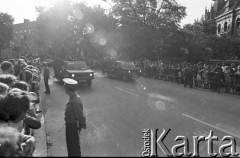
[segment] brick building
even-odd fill
[[[205,11],[205,18],[207,21],[215,23],[216,25],[217,31],[216,29],[216,34],[219,35],[226,33],[228,33],[232,36],[236,35],[240,35],[240,0],[213,0],[214,2],[210,9],[208,10],[207,8]]]
[[[15,24],[14,26],[13,35],[12,46],[14,50],[15,48],[15,52],[21,55],[38,54],[42,51],[41,50],[38,44],[38,30],[36,26],[36,22],[34,21],[32,21],[32,22],[26,19],[24,19],[24,23]]]

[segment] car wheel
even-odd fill
[[[87,83],[87,87],[91,87],[92,84],[92,80],[88,80]]]

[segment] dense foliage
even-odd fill
[[[123,39],[119,50],[121,54],[131,56],[129,57],[136,58],[140,57],[153,58],[160,57],[165,55],[168,56],[179,50],[179,41],[176,40],[175,36],[178,36],[179,24],[181,20],[186,14],[185,7],[181,6],[174,0],[114,0],[114,4],[115,3],[113,12],[118,21],[118,32],[124,40]]]
[[[201,59],[202,60],[215,59],[219,59],[224,60],[236,57],[236,56],[240,56],[239,51],[240,53],[240,42],[239,38],[231,35],[231,32],[227,32],[218,36],[216,34],[216,27],[215,23],[206,22],[203,17],[201,20],[197,20],[192,24],[188,24],[184,26],[184,29],[189,35],[191,37],[186,47],[189,48],[190,56],[190,60],[197,60]]]
[[[12,16],[6,13],[1,13],[0,11],[0,53],[1,51],[1,50],[8,47],[12,38],[13,24],[14,19],[13,18]]]
[[[182,18],[186,15],[185,11],[185,7],[181,6],[174,0],[114,0],[111,14],[106,14],[105,10],[99,6],[91,8],[82,2],[78,3],[73,3],[69,1],[63,1],[57,4],[53,7],[49,9],[45,9],[41,7],[38,8],[39,16],[37,20],[40,34],[40,44],[45,47],[45,50],[50,53],[61,55],[68,54],[81,54],[93,56],[108,54],[116,54],[123,57],[127,56],[132,58],[149,57],[155,58],[163,55],[168,56],[172,56],[180,50],[182,42],[177,39],[180,36],[184,38],[179,31],[179,24]]]
[[[72,3],[69,1],[61,1],[61,3],[58,3],[53,7],[49,9],[45,9],[42,7],[38,7],[39,16],[37,20],[37,25],[39,29],[40,36],[39,44],[44,47],[46,52],[52,54],[63,57],[69,55],[82,55],[87,56],[102,55],[107,49],[109,44],[107,43],[108,35],[115,27],[115,19],[106,14],[104,9],[97,6],[93,8],[89,7],[84,2],[76,3]]]

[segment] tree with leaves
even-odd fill
[[[71,3],[68,1],[64,1],[55,6],[50,9],[38,8],[39,16],[37,20],[40,34],[40,42],[47,50],[50,44],[52,47],[52,53],[57,54],[67,52],[90,54],[103,54],[106,52],[113,50],[122,56],[129,56],[133,58],[148,57],[154,58],[163,54],[167,55],[174,55],[173,50],[177,53],[180,49],[180,42],[176,39],[182,35],[179,31],[179,24],[182,18],[186,15],[185,11],[185,7],[181,6],[174,0],[113,0],[114,5],[110,14],[106,14],[105,10],[99,6],[94,7],[90,7],[83,3]]]
[[[204,58],[204,57],[224,60],[225,59],[229,59],[233,56],[240,56],[239,51],[240,53],[240,48],[239,46],[240,42],[239,38],[238,38],[231,36],[230,31],[228,34],[228,32],[219,36],[217,35],[216,34],[216,27],[214,23],[205,21],[203,17],[202,19],[198,20],[197,20],[192,24],[188,24],[184,26],[184,30],[186,30],[190,35],[192,40],[189,43],[187,47],[191,50],[191,54],[192,58],[196,57],[201,60],[205,59]],[[213,50],[211,51],[205,51],[209,49]]]
[[[48,47],[51,46],[51,50],[52,54],[64,57],[65,56],[70,54],[74,55],[84,53],[84,56],[93,56],[99,54],[99,52],[104,52],[107,47],[105,43],[104,47],[98,42],[101,40],[107,40],[109,32],[115,28],[115,19],[105,14],[105,10],[99,6],[93,7],[88,6],[83,2],[79,2],[75,3],[68,1],[64,0],[57,3],[56,5],[49,9],[45,9],[41,7],[38,7],[39,16],[37,20],[37,25],[39,29],[40,34],[40,38],[39,43],[48,50]]]
[[[12,38],[13,24],[14,20],[12,16],[6,13],[1,13],[0,11],[0,53],[1,51],[1,50],[7,48],[9,45]]]
[[[174,35],[180,27],[179,24],[181,20],[186,14],[185,7],[181,6],[174,0],[113,0],[114,4],[113,8],[113,15],[117,18],[118,22],[118,29],[119,33],[123,35],[126,43],[122,43],[122,48],[119,50],[122,52],[133,57],[139,56],[152,57],[156,57],[163,53],[163,51],[166,55],[171,44],[171,40],[176,40],[173,39]]]

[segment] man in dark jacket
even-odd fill
[[[215,87],[214,85],[214,90],[218,92],[219,94],[220,92],[221,86],[221,82],[223,74],[222,67],[221,69],[220,65],[216,65],[215,69],[214,70],[214,83]]]
[[[187,65],[184,70],[184,87],[186,87],[187,83],[190,87],[191,89],[193,86],[193,72],[191,67],[190,64],[187,64]]]

